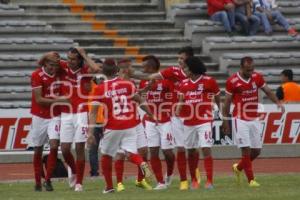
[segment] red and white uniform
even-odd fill
[[[174,144],[174,138],[173,140],[171,121],[170,122],[171,115],[171,111],[173,103],[174,95],[174,85],[171,81],[167,80],[157,80],[146,93],[146,97],[147,103],[151,111],[156,117],[158,120],[158,124],[152,119],[146,116],[145,119],[145,129],[148,141],[148,147],[160,147],[163,149],[172,149]],[[141,89],[145,88],[148,84],[148,81],[141,81],[140,86]]]
[[[262,133],[261,125],[258,119],[259,118],[258,111],[258,105],[259,97],[258,90],[264,87],[266,84],[262,75],[256,72],[253,73],[251,77],[247,80],[244,80],[240,75],[238,71],[228,79],[226,83],[226,93],[232,95],[234,107],[232,115],[233,117],[232,129],[235,134],[235,140],[238,146],[239,147],[243,147],[262,148]]]
[[[183,95],[184,100],[184,104],[182,109],[182,113],[185,113],[184,120],[185,148],[189,149],[201,147],[211,147],[213,144],[212,133],[213,111],[213,100],[215,96],[220,94],[220,90],[216,80],[209,76],[203,75],[194,81],[190,79],[184,80],[179,87],[181,95]]]
[[[118,150],[122,150],[126,152],[135,153],[137,152],[137,126],[140,122],[139,118],[137,114],[137,107],[136,103],[132,99],[136,91],[136,89],[133,83],[122,79],[117,77],[111,80],[104,81],[104,82],[96,87],[93,96],[93,102],[98,102],[104,105],[104,118],[106,119],[105,126],[104,136],[102,140],[101,152],[104,154],[109,155],[114,157],[118,151]]]
[[[185,73],[181,68],[173,66],[172,66],[160,71],[161,78],[169,80],[174,83],[174,91],[175,95],[173,100],[174,104],[178,102],[178,99],[176,94],[178,93],[178,89],[180,84],[183,80],[187,79],[187,75]],[[183,127],[184,127],[183,123],[183,119],[180,117],[175,116],[175,115],[176,114],[172,113],[171,119],[172,131],[173,137],[174,135],[175,146],[180,147],[184,147],[184,132]],[[172,111],[173,112],[176,110],[173,106]]]
[[[44,106],[37,103],[35,97],[34,93],[32,92],[31,112],[32,116],[32,124],[30,132],[28,136],[28,143],[30,146],[37,147],[44,145],[48,139],[59,139],[60,119],[60,107],[52,105],[48,106]],[[58,82],[61,80],[62,76],[59,74],[54,75],[50,75],[46,73],[43,67],[41,67],[34,71],[31,76],[31,84],[32,90],[38,88],[42,88],[42,97],[47,98],[52,98],[60,96],[60,86]]]
[[[61,66],[66,74],[62,88],[62,95],[70,97],[71,103],[67,106],[62,106],[61,111],[62,111],[61,118],[62,119],[61,126],[61,135],[60,139],[62,143],[71,143],[73,142],[78,143],[85,142],[87,138],[88,120],[88,96],[90,91],[87,88],[91,82],[92,78],[88,72],[88,67],[84,66],[75,71],[72,70],[65,61],[61,61]]]

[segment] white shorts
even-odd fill
[[[172,133],[174,137],[175,145],[177,147],[182,147],[186,146],[184,144],[184,128],[183,119],[182,119],[178,117],[173,117],[175,116],[171,117],[171,121]]]
[[[212,138],[212,124],[210,123],[206,123],[204,124],[193,126],[184,126],[185,140],[184,139],[185,144],[185,148],[188,149],[203,148],[207,147],[209,148],[213,146],[214,141]]]
[[[60,136],[59,137],[60,127],[60,117],[55,117],[50,119],[46,119],[36,116],[32,115],[32,122],[30,131],[27,138],[28,145],[32,147],[38,147],[42,146],[48,142],[48,139],[53,140],[51,139],[59,140]]]
[[[161,123],[160,122],[157,126],[155,123],[148,121],[146,121],[145,131],[147,136],[148,143],[148,147],[161,147],[161,149],[173,149],[174,147],[174,138],[172,134],[171,122]]]
[[[73,143],[73,142],[77,143],[81,143],[86,142],[87,138],[88,122],[88,113],[86,112],[82,112],[80,113],[62,113],[61,116],[61,130],[60,139],[61,143]]]
[[[137,149],[144,148],[142,147],[146,147],[148,146],[147,139],[145,131],[145,129],[142,123],[140,123],[140,124],[136,126],[137,134]]]
[[[109,155],[113,157],[119,152],[124,152],[137,153],[137,137],[136,126],[132,128],[123,130],[113,130],[107,129],[104,131],[104,135],[101,141],[101,153],[107,155]]]
[[[258,148],[262,148],[262,126],[260,122],[261,121],[255,120],[251,121],[247,121],[235,118],[233,118],[232,123],[232,130],[235,139],[235,143],[239,148],[243,147]]]

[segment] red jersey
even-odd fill
[[[226,85],[226,93],[232,95],[234,107],[233,113],[233,117],[235,117],[244,120],[253,120],[257,118],[258,116],[257,110],[258,108],[258,99],[259,101],[258,93],[258,89],[264,87],[265,85],[265,81],[262,75],[256,72],[255,71],[249,79],[250,80],[245,80],[240,76],[239,72],[238,72],[234,74],[227,80]]]
[[[57,74],[58,75],[50,75],[46,73],[43,67],[41,67],[34,71],[31,76],[31,85],[32,89],[38,88],[42,88],[42,97],[47,98],[53,98],[60,95],[60,86],[58,82],[59,81],[61,80],[61,76]],[[60,115],[60,108],[59,106],[51,107],[51,105],[47,106],[44,106],[37,103],[35,97],[34,93],[32,92],[31,110],[31,114],[42,118],[49,119],[56,116]]]
[[[224,6],[229,3],[233,3],[232,0],[207,0],[208,14],[210,16],[211,16],[217,12],[225,10]]]
[[[164,123],[170,121],[171,111],[173,103],[174,95],[174,85],[171,81],[167,80],[157,80],[151,87],[147,93],[146,94],[146,99],[149,107],[151,111],[156,117],[157,118],[159,123]],[[140,82],[140,87],[138,88],[142,89],[145,88],[148,84],[149,82],[144,80]],[[154,122],[154,120],[149,118],[150,117],[146,116],[146,120]]]
[[[104,113],[106,121],[105,126],[106,129],[117,130],[122,130],[132,128],[138,125],[140,121],[137,113],[137,107],[136,103],[132,99],[136,91],[136,89],[132,82],[122,79],[117,77],[111,80],[107,80],[102,83],[96,87],[93,96],[93,101],[99,102],[104,104]]]
[[[89,92],[91,92],[87,89],[87,85],[91,84],[92,77],[88,75],[88,67],[84,66],[75,71],[72,70],[65,61],[61,61],[61,66],[62,68],[65,72],[65,81],[69,84],[64,84],[62,88],[62,94],[65,96],[70,96],[71,106],[71,108],[67,106],[62,106],[62,112],[69,113],[89,112],[88,111],[88,104]]]
[[[213,121],[213,102],[214,96],[219,94],[220,90],[216,80],[211,77],[203,75],[195,81],[191,80],[192,79],[187,79],[182,82],[180,86],[180,92],[184,97],[184,104],[182,112],[185,114],[184,119],[184,125],[191,126],[198,125]]]

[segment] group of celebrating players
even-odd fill
[[[142,63],[144,75],[135,74],[130,60],[124,59],[117,62],[113,59],[107,59],[100,63],[96,62],[88,56],[82,48],[71,48],[68,52],[66,61],[62,60],[57,52],[48,52],[39,60],[39,67],[31,75],[32,95],[32,126],[28,139],[29,145],[34,147],[34,153],[33,160],[36,191],[42,191],[42,186],[48,191],[53,191],[51,177],[56,164],[59,145],[64,159],[73,174],[69,178],[69,186],[77,191],[83,191],[83,181],[85,165],[85,147],[96,143],[95,138],[95,127],[104,125],[104,133],[100,143],[101,153],[101,166],[106,185],[103,194],[114,192],[112,176],[112,164],[114,158],[118,192],[125,190],[123,182],[124,157],[138,166],[138,174],[136,182],[136,186],[149,190],[158,190],[167,189],[171,183],[176,159],[180,180],[179,190],[196,189],[200,188],[200,172],[198,167],[199,157],[199,147],[202,151],[206,176],[205,189],[213,189],[213,161],[211,148],[213,144],[212,131],[215,104],[219,108],[224,133],[228,133],[232,130],[236,143],[242,152],[242,159],[232,167],[238,182],[243,169],[248,179],[249,187],[259,187],[259,183],[254,178],[252,167],[252,162],[260,153],[262,146],[261,131],[258,112],[258,90],[262,89],[270,99],[284,111],[284,107],[266,84],[262,75],[254,70],[252,57],[244,57],[241,61],[240,70],[228,79],[226,85],[226,94],[223,106],[221,106],[221,99],[220,90],[216,80],[206,74],[206,68],[202,61],[194,55],[192,47],[183,47],[178,54],[178,66],[173,66],[160,70],[160,63],[158,58],[152,55],[145,56]],[[49,141],[50,145],[50,152],[48,156],[45,178],[45,182],[42,184],[42,161],[43,145]],[[159,154],[161,148],[166,162],[166,175],[163,176],[162,164]],[[153,189],[151,183],[152,170],[158,184]],[[97,118],[103,114],[104,124],[97,124]],[[75,144],[76,162],[71,151],[73,142]],[[191,180],[189,185],[187,174],[187,165],[190,172]],[[231,118],[229,113],[231,102],[234,106]],[[151,170],[147,163],[149,153]],[[135,87],[138,79],[139,87]],[[176,157],[173,151],[176,147]]]

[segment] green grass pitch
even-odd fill
[[[33,192],[33,182],[19,183],[0,183],[0,199],[7,200],[67,200],[71,199],[78,200],[104,200],[108,199],[113,200],[186,200],[188,199],[193,200],[197,199],[206,200],[251,200],[255,199],[262,200],[300,200],[300,174],[289,174],[287,175],[261,175],[257,176],[257,181],[261,184],[261,188],[249,188],[244,179],[242,186],[237,186],[235,183],[234,177],[228,176],[219,176],[215,178],[215,189],[211,190],[206,190],[202,187],[198,190],[178,191],[178,180],[174,180],[170,188],[163,191],[147,191],[134,187],[134,180],[125,180],[126,191],[120,193],[108,194],[104,195],[101,193],[104,186],[103,180],[101,179],[85,180],[84,187],[84,192],[80,193],[76,193],[72,190],[68,188],[67,183],[63,181],[57,182],[53,182],[55,192]]]

